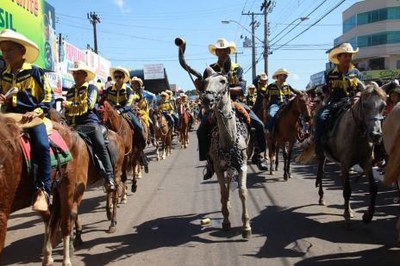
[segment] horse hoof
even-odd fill
[[[68,261],[66,261],[62,263],[62,266],[72,266],[72,264],[70,260]]]
[[[83,242],[81,238],[79,237],[80,238],[75,238],[73,242],[73,246],[74,248],[78,248],[82,246],[83,244]]]
[[[108,230],[107,229],[107,233],[112,234],[116,232],[116,227],[114,226],[110,226]]]
[[[111,220],[112,216],[112,215],[111,211],[108,207],[106,211],[107,219],[110,220]]]
[[[160,161],[160,159],[161,158],[157,157],[157,161]]]
[[[322,199],[319,200],[319,205],[322,206],[326,206],[326,202]]]
[[[120,202],[120,204],[126,204],[127,203],[127,199],[125,198],[123,198]]]
[[[248,230],[243,230],[242,233],[242,238],[247,239],[249,239],[250,238],[252,234],[251,229],[246,229]]]
[[[145,165],[144,168],[145,173],[149,173],[149,169],[148,165]]]
[[[229,231],[231,228],[231,224],[229,223],[223,223],[222,225],[222,229],[225,231]]]
[[[42,264],[44,266],[52,266],[54,263],[54,259],[53,258],[49,258],[45,260],[44,260]]]
[[[131,188],[131,192],[134,193],[137,191],[137,185],[133,184],[132,184]]]
[[[142,174],[140,173],[139,173],[136,178],[137,179],[141,179],[142,178]]]
[[[362,219],[365,224],[369,224],[370,223],[372,219],[372,215],[370,215],[370,214],[367,210],[363,215]]]
[[[274,175],[274,173],[271,169],[270,174],[270,175]]]

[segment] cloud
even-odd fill
[[[115,4],[120,8],[122,9],[123,8],[125,4],[125,0],[113,0],[114,4]]]

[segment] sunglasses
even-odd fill
[[[114,79],[121,79],[124,77],[121,75],[116,75],[115,74]]]

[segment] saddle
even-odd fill
[[[66,143],[57,130],[53,130],[53,126],[52,121],[48,119],[34,118],[31,122],[25,123],[20,122],[22,118],[23,114],[15,113],[7,113],[2,115],[4,116],[13,119],[21,130],[22,133],[19,139],[19,144],[23,153],[27,169],[28,174],[32,174],[33,177],[36,178],[36,170],[37,166],[32,163],[32,151],[29,134],[26,129],[32,128],[44,123],[47,131],[50,147],[51,165],[52,169],[61,169],[60,167],[72,160],[72,155]]]
[[[248,125],[250,125],[251,121],[249,113],[240,103],[233,101],[232,100],[232,105],[234,110],[235,110],[237,116]],[[250,109],[249,110],[250,112]]]
[[[330,110],[330,116],[328,117],[327,124],[327,131],[325,132],[325,136],[326,142],[328,138],[332,137],[334,132],[335,132],[341,118],[344,114],[345,112],[351,108],[352,104],[351,99],[347,97],[345,98],[344,98],[340,101],[332,104],[328,107]]]

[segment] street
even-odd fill
[[[327,175],[324,181],[326,206],[318,206],[318,192],[314,185],[316,166],[293,164],[291,179],[284,183],[280,170],[273,176],[258,171],[254,165],[250,165],[248,177],[248,205],[253,234],[249,241],[241,239],[241,207],[237,189],[231,196],[231,216],[232,230],[228,232],[222,231],[222,215],[220,211],[219,187],[215,176],[209,181],[202,180],[204,162],[198,162],[196,133],[191,131],[189,149],[182,149],[176,142],[171,156],[163,161],[155,162],[154,147],[147,148],[151,158],[150,171],[139,180],[137,193],[128,195],[128,203],[119,207],[117,230],[116,234],[107,234],[108,224],[105,211],[105,194],[100,186],[92,187],[85,193],[80,212],[83,225],[83,247],[73,252],[72,265],[298,265],[400,265],[400,249],[396,247],[396,232],[395,225],[399,211],[399,205],[394,203],[397,193],[393,188],[386,188],[380,185],[375,216],[369,225],[362,224],[361,216],[369,201],[367,180],[361,179],[357,182],[352,182],[353,194],[351,200],[355,215],[351,229],[344,225],[342,190],[337,166],[331,163],[326,167]],[[11,215],[4,254],[4,265],[41,265],[41,252],[44,227],[40,218],[28,208]],[[62,265],[62,243],[54,249],[55,265]],[[211,224],[203,227],[200,223],[203,218],[211,218]]]

